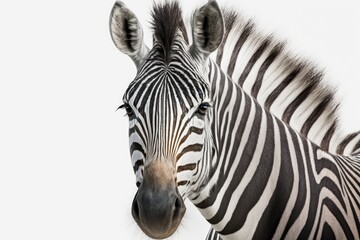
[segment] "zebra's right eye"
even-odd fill
[[[129,104],[126,104],[126,103],[122,105],[118,108],[123,109],[123,107],[126,111],[126,116],[127,114],[130,118],[133,114],[133,111]]]
[[[205,115],[209,107],[210,109],[211,105],[208,103],[203,103],[201,104],[200,104],[198,108],[197,113],[201,115]]]

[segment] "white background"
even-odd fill
[[[123,112],[114,110],[121,104],[121,98],[127,85],[135,75],[135,68],[131,60],[116,50],[111,41],[108,28],[108,18],[114,0],[72,0],[52,1],[30,0],[1,1],[0,6],[0,234],[0,240],[19,239],[87,239],[146,239],[132,219],[130,212],[131,201],[136,190],[129,157],[127,133],[127,120]],[[345,1],[305,0],[301,1],[233,0],[246,15],[255,17],[263,28],[270,32],[274,31],[283,39],[287,39],[294,51],[317,61],[321,67],[326,68],[330,79],[339,89],[339,97],[343,99],[342,113],[344,129],[351,132],[360,129],[360,89],[359,64],[360,22],[358,1]],[[172,239],[204,239],[209,226],[194,209],[190,207],[179,230]],[[126,4],[139,16],[146,30],[150,26],[148,14],[152,0],[127,0]],[[205,2],[182,0],[181,3],[191,9]]]

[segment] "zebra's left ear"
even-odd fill
[[[128,55],[134,62],[138,69],[140,67],[143,60],[146,56],[150,50],[146,46],[143,40],[143,32],[142,27],[138,19],[133,12],[126,7],[125,4],[118,0],[114,5],[110,17],[110,31],[112,39],[116,47],[122,52]]]
[[[193,44],[190,51],[194,58],[198,58],[205,61],[211,53],[217,49],[221,43],[224,33],[225,28],[224,26],[224,22],[220,8],[215,0],[211,0],[195,12],[192,21],[192,26]]]

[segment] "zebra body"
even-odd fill
[[[115,4],[111,14],[110,27],[114,43],[123,52],[129,55],[138,69],[137,76],[130,84],[123,97],[124,105],[130,120],[130,151],[138,188],[132,207],[132,214],[139,226],[149,237],[160,239],[170,236],[177,228],[185,211],[183,199],[189,198],[212,226],[207,239],[333,239],[360,239],[360,164],[358,152],[360,147],[359,134],[355,133],[344,138],[338,138],[336,111],[337,105],[333,100],[332,91],[320,84],[321,74],[306,63],[289,59],[289,55],[283,54],[283,45],[273,41],[268,37],[253,38],[252,23],[240,24],[235,13],[224,11],[225,19],[215,0],[210,2],[196,11],[192,20],[192,44],[190,44],[179,6],[174,2],[154,6],[153,14],[154,46],[150,49],[143,43],[142,28],[135,15],[120,2]],[[216,62],[209,58],[210,54],[216,52]],[[347,156],[337,155],[345,152]]]

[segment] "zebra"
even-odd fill
[[[172,235],[178,227],[185,212],[184,199],[188,198],[198,209],[211,226],[207,239],[321,239],[360,239],[360,161],[358,132],[337,141],[337,119],[328,116],[336,115],[337,104],[333,101],[332,90],[321,84],[321,74],[313,67],[284,53],[284,46],[271,38],[257,35],[251,22],[244,23],[234,11],[220,9],[216,1],[211,0],[196,11],[191,21],[192,33],[189,38],[178,2],[169,2],[155,5],[152,14],[153,19],[154,43],[151,50],[144,44],[142,27],[134,13],[121,2],[116,2],[110,14],[110,32],[115,46],[133,60],[138,70],[137,74],[126,90],[121,108],[125,109],[129,119],[130,153],[138,189],[132,205],[132,215],[143,232],[151,238],[162,239]],[[282,104],[276,104],[285,92],[290,93],[294,86],[299,86],[299,91],[289,95],[290,100]],[[253,44],[248,50],[246,60],[242,54],[249,38]],[[309,131],[324,126],[316,133]],[[303,110],[306,106],[310,110],[307,115]],[[211,59],[210,54],[216,54],[215,60]],[[224,51],[232,51],[231,56]],[[301,121],[295,122],[299,116]]]

